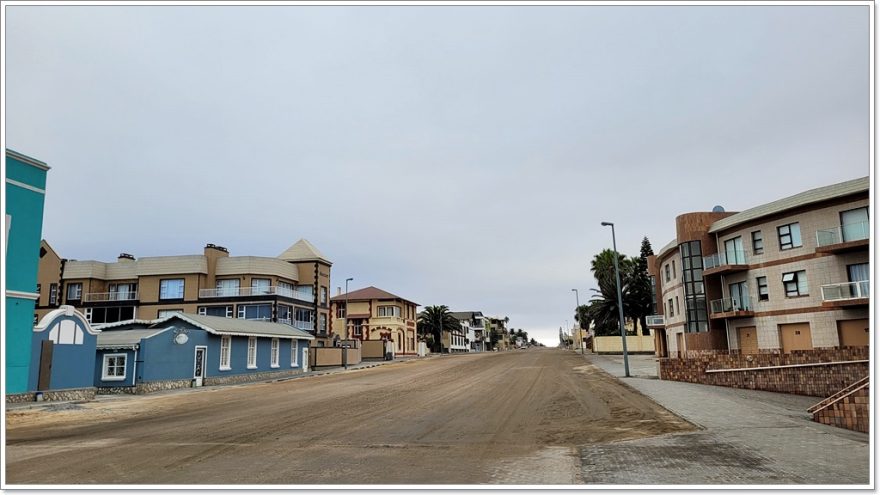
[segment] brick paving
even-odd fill
[[[682,484],[692,485],[721,484],[730,485],[771,484],[813,485],[870,484],[870,465],[868,435],[812,422],[806,409],[821,399],[813,397],[658,380],[656,376],[656,363],[652,356],[630,356],[631,378],[624,378],[622,356],[597,356],[588,354],[585,358],[673,412],[702,428],[698,432],[582,447],[580,451],[582,481],[588,484]]]

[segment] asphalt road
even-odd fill
[[[11,411],[7,413],[6,482],[13,484],[476,484],[568,484],[581,482],[577,446],[690,430],[694,427],[570,352],[545,349],[437,357],[309,378],[232,387],[216,387],[150,396],[106,398],[69,408]]]

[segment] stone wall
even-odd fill
[[[67,401],[90,400],[94,399],[96,392],[96,388],[84,388],[80,389],[69,389],[42,391],[43,397],[42,401]],[[37,392],[27,392],[29,393],[11,394],[6,395],[5,400],[8,403],[13,403],[36,402],[36,396]]]
[[[203,382],[205,386],[216,385],[223,385],[234,384],[258,381],[262,381],[298,375],[302,373],[302,368],[296,369],[262,372],[222,376],[209,377],[205,378]]]
[[[869,387],[864,387],[820,410],[813,414],[813,420],[823,424],[869,433],[870,416],[869,405]]]
[[[737,351],[687,351],[685,358],[660,358],[659,363],[659,379],[750,389],[762,390],[820,397],[828,397],[866,376],[868,372],[869,349],[865,347],[848,347],[795,351],[786,355],[776,351],[757,354],[741,354]],[[843,362],[838,364],[814,365],[818,363],[828,363]]]
[[[138,383],[136,387],[129,386],[99,387],[98,394],[146,394],[159,391],[186,388],[192,388],[192,380],[166,380],[162,381],[155,381]]]

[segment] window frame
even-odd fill
[[[280,368],[280,342],[278,338],[272,338],[271,342],[270,363],[270,368]]]
[[[174,278],[172,279],[160,279],[159,288],[159,300],[183,300],[185,297],[185,278]],[[174,282],[176,281],[180,281],[180,297],[163,297],[163,284],[167,282]]]
[[[665,280],[666,282],[670,282],[671,281],[670,272],[670,268],[669,263],[666,263],[664,267],[665,275]]]
[[[769,294],[769,288],[768,281],[766,276],[757,276],[756,278],[757,298],[759,302],[766,301],[770,301]],[[764,293],[762,293],[762,289],[764,289]]]
[[[752,247],[753,255],[759,255],[764,254],[763,235],[761,229],[756,231],[752,231],[751,234]]]
[[[257,348],[258,346],[257,337],[250,336],[248,337],[247,358],[247,363],[246,365],[247,369],[257,369]]]
[[[788,224],[780,225],[776,227],[780,251],[784,251],[798,248],[803,246],[803,241],[802,234],[800,230],[799,222],[793,222]],[[792,227],[796,225],[800,244],[794,245],[794,237],[792,233]],[[789,229],[785,234],[781,230],[785,228]],[[782,240],[787,237],[787,241]]]
[[[81,301],[82,299],[83,284],[80,281],[75,283],[70,283],[66,284],[66,288],[65,293],[67,301]],[[70,297],[71,289],[75,289],[75,297]]]
[[[786,297],[789,298],[800,297],[809,295],[809,290],[808,281],[806,275],[806,270],[799,270],[792,272],[786,272],[782,273],[782,281]],[[786,280],[788,275],[792,275],[791,280]],[[801,292],[801,287],[803,284],[804,292]]]
[[[232,340],[231,336],[225,335],[220,338],[219,367],[219,371],[227,371],[231,370],[231,348]],[[225,359],[225,366],[224,363],[224,357]],[[224,343],[226,344],[224,347]]]
[[[48,305],[57,305],[58,297],[58,283],[50,283],[49,290],[49,294]]]
[[[291,339],[291,357],[290,368],[294,368],[299,366],[298,361],[298,348],[296,339]]]
[[[127,353],[109,353],[103,355],[102,366],[102,374],[101,381],[125,381],[127,378]],[[114,364],[114,369],[118,369],[120,366],[118,363],[118,357],[122,357],[122,376],[116,375],[117,374],[112,375],[108,374],[109,359],[114,358],[117,360]]]

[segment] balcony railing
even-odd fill
[[[289,325],[293,325],[293,321],[289,318],[280,318],[276,321],[279,323],[281,323]]]
[[[741,298],[724,298],[711,301],[710,306],[710,312],[714,314],[741,311],[752,311],[748,297],[743,297]]]
[[[652,315],[646,317],[646,324],[649,326],[661,326],[665,325],[665,315]]]
[[[868,239],[870,234],[870,227],[869,222],[858,222],[825,229],[821,229],[816,231],[817,247],[822,247],[841,243]]]
[[[314,299],[314,294],[310,285],[303,288],[297,287],[293,289],[277,286],[269,286],[267,287],[251,287],[200,289],[198,297],[203,298],[238,297],[248,297],[268,295],[276,295],[296,299],[311,303]]]
[[[870,294],[870,281],[861,281],[823,285],[821,286],[822,298],[823,301],[838,301],[854,299],[869,298]]]
[[[118,301],[133,301],[138,300],[138,292],[107,292],[105,293],[89,293],[85,294],[84,302],[95,302]]]
[[[742,250],[736,250],[729,253],[724,251],[704,257],[703,260],[703,269],[706,270],[723,266],[732,265],[743,265],[747,264],[747,258],[745,252]]]
[[[314,323],[315,322],[295,320],[297,321],[294,321],[294,326],[299,329],[304,330],[313,331],[314,329]]]

